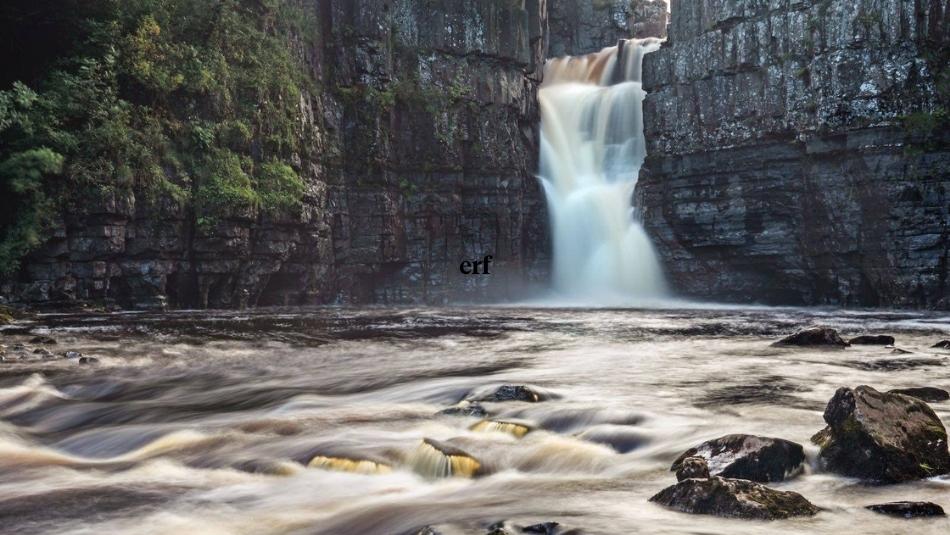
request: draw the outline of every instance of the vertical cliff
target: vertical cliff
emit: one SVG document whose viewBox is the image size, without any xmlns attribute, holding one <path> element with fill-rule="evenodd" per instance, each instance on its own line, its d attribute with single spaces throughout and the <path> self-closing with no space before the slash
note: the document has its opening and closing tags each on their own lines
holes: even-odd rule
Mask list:
<svg viewBox="0 0 950 535">
<path fill-rule="evenodd" d="M 644 61 L 646 135 L 649 154 L 638 192 L 646 224 L 662 256 L 672 286 L 686 295 L 703 298 L 790 304 L 950 307 L 950 154 L 947 115 L 950 80 L 947 70 L 950 5 L 941 0 L 745 0 L 673 0 L 669 42 Z"/>
<path fill-rule="evenodd" d="M 663 0 L 548 0 L 550 37 L 547 57 L 588 54 L 616 44 L 619 39 L 655 37 L 666 37 L 667 16 L 667 3 Z"/>
<path fill-rule="evenodd" d="M 446 299 L 504 299 L 545 276 L 547 223 L 536 173 L 537 84 L 546 42 L 547 17 L 545 0 L 431 0 L 299 0 L 305 22 L 287 36 L 287 44 L 309 79 L 301 95 L 293 135 L 301 147 L 288 162 L 306 185 L 300 209 L 266 213 L 251 206 L 211 219 L 196 214 L 195 203 L 135 188 L 103 188 L 75 211 L 64 210 L 44 244 L 25 259 L 22 270 L 2 284 L 2 293 L 11 300 L 35 303 L 114 302 L 124 306 L 232 306 L 342 302 L 441 302 Z M 493 277 L 465 277 L 458 273 L 458 262 L 490 254 L 495 258 Z M 261 140 L 251 140 L 251 158 L 260 153 Z M 145 45 L 160 33 L 142 34 Z M 267 114 L 267 102 L 261 101 L 258 109 Z"/>
</svg>

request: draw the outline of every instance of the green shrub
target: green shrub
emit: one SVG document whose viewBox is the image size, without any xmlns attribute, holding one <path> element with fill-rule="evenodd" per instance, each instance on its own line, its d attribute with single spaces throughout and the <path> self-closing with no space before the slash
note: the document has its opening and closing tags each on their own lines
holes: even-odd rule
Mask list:
<svg viewBox="0 0 950 535">
<path fill-rule="evenodd" d="M 163 198 L 190 205 L 198 226 L 212 226 L 217 218 L 293 209 L 301 200 L 305 186 L 295 170 L 283 162 L 305 160 L 307 148 L 301 141 L 300 95 L 311 88 L 291 48 L 292 36 L 304 33 L 310 19 L 297 3 L 277 0 L 102 0 L 93 6 L 82 2 L 38 7 L 31 16 L 44 17 L 44 10 L 56 10 L 57 20 L 73 16 L 81 20 L 68 28 L 82 28 L 39 79 L 16 83 L 0 94 L 0 221 L 4 230 L 0 240 L 0 270 L 8 274 L 16 269 L 20 258 L 46 239 L 51 222 L 65 212 L 78 215 L 103 194 L 134 192 L 144 203 Z"/>
</svg>

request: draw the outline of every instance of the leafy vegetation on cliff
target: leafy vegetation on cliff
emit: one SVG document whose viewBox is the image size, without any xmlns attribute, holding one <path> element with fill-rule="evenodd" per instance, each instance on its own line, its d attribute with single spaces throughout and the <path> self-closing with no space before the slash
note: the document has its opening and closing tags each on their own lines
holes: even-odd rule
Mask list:
<svg viewBox="0 0 950 535">
<path fill-rule="evenodd" d="M 24 56 L 4 75 L 0 95 L 0 212 L 0 273 L 15 272 L 22 257 L 43 242 L 48 233 L 70 216 L 92 212 L 107 199 L 135 192 L 138 200 L 170 198 L 191 213 L 200 230 L 209 231 L 220 217 L 247 217 L 296 209 L 304 193 L 304 183 L 289 162 L 298 161 L 303 151 L 299 103 L 307 84 L 291 48 L 292 36 L 301 34 L 307 19 L 295 3 L 278 0 L 107 0 L 92 2 L 69 0 L 51 5 L 12 0 L 0 8 L 5 34 L 23 40 Z M 41 43 L 30 48 L 30 39 Z"/>
</svg>

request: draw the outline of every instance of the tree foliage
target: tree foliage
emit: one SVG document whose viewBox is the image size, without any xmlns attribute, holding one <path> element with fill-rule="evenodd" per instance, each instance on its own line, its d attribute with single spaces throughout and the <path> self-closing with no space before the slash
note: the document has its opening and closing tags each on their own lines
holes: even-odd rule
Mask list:
<svg viewBox="0 0 950 535">
<path fill-rule="evenodd" d="M 66 30 L 74 33 L 54 58 L 42 61 L 43 69 L 22 67 L 23 78 L 0 92 L 0 183 L 3 232 L 0 238 L 0 271 L 8 274 L 17 268 L 22 256 L 40 244 L 62 214 L 81 214 L 91 201 L 109 192 L 135 191 L 143 200 L 163 196 L 185 204 L 204 227 L 210 229 L 219 218 L 296 210 L 305 191 L 296 169 L 284 162 L 299 161 L 305 148 L 300 129 L 300 99 L 307 82 L 290 45 L 308 20 L 296 2 L 273 0 L 104 0 L 91 3 L 69 1 L 55 7 L 57 20 L 67 21 Z M 11 18 L 44 17 L 43 11 L 15 10 L 20 0 L 11 0 Z"/>
</svg>

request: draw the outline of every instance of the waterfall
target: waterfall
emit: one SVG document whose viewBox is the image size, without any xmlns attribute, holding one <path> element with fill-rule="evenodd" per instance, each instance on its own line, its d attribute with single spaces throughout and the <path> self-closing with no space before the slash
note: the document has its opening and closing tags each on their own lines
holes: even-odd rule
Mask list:
<svg viewBox="0 0 950 535">
<path fill-rule="evenodd" d="M 640 302 L 660 298 L 666 294 L 665 281 L 652 245 L 633 208 L 632 196 L 646 152 L 643 132 L 642 103 L 645 95 L 640 81 L 643 55 L 659 48 L 661 41 L 656 39 L 622 41 L 597 53 L 549 60 L 544 68 L 544 81 L 539 93 L 542 121 L 541 132 L 540 175 L 549 207 L 553 240 L 553 279 L 555 291 L 562 297 L 600 304 Z"/>
</svg>

